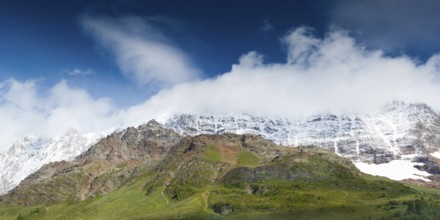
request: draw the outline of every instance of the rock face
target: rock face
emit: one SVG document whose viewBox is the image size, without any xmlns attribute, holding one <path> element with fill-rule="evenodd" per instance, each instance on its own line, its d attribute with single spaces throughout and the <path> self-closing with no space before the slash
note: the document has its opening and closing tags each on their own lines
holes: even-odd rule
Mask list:
<svg viewBox="0 0 440 220">
<path fill-rule="evenodd" d="M 80 134 L 76 129 L 70 129 L 59 138 L 45 139 L 34 135 L 26 137 L 16 142 L 7 152 L 0 154 L 0 194 L 3 194 L 17 185 L 25 178 L 32 173 L 36 171 L 45 164 L 52 162 L 66 160 L 72 160 L 81 153 L 88 149 L 93 144 L 97 142 L 101 135 L 93 134 Z"/>
<path fill-rule="evenodd" d="M 166 126 L 180 133 L 189 135 L 234 133 L 241 134 L 247 133 L 260 135 L 281 145 L 288 146 L 294 146 L 317 145 L 332 151 L 341 156 L 348 158 L 353 161 L 358 161 L 370 163 L 385 163 L 395 159 L 427 155 L 427 152 L 439 151 L 439 145 L 433 145 L 425 146 L 421 137 L 427 138 L 433 132 L 425 131 L 422 136 L 415 131 L 420 123 L 427 128 L 431 128 L 438 115 L 430 107 L 424 104 L 408 104 L 401 102 L 392 102 L 373 114 L 358 115 L 349 114 L 341 115 L 326 114 L 310 117 L 303 120 L 292 120 L 280 118 L 255 117 L 250 115 L 230 116 L 206 115 L 177 115 L 171 118 L 166 122 Z M 430 143 L 434 142 L 432 137 Z"/>
<path fill-rule="evenodd" d="M 102 195 L 111 191 L 127 181 L 132 177 L 139 175 L 157 164 L 166 154 L 171 147 L 180 141 L 181 136 L 169 129 L 165 129 L 154 120 L 137 128 L 128 128 L 120 132 L 114 133 L 102 139 L 86 151 L 72 161 L 53 162 L 45 165 L 22 181 L 19 185 L 0 198 L 1 203 L 26 205 L 35 204 L 53 204 L 62 201 L 80 201 L 98 195 Z"/>
</svg>

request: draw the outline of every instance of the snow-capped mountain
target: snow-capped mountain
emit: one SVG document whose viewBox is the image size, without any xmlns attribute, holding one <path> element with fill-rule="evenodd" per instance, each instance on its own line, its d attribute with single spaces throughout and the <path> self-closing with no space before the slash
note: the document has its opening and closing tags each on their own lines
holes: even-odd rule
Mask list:
<svg viewBox="0 0 440 220">
<path fill-rule="evenodd" d="M 431 174 L 414 169 L 414 165 L 423 165 L 415 161 L 416 157 L 439 153 L 440 139 L 435 134 L 440 133 L 440 127 L 436 130 L 434 123 L 439 116 L 426 104 L 409 104 L 401 102 L 392 102 L 374 113 L 368 114 L 345 114 L 341 115 L 327 114 L 317 115 L 302 119 L 293 120 L 284 118 L 259 117 L 250 115 L 197 115 L 185 114 L 175 115 L 162 122 L 165 126 L 181 134 L 187 135 L 232 133 L 241 134 L 250 133 L 260 135 L 274 142 L 285 146 L 316 145 L 329 149 L 339 155 L 351 159 L 363 172 L 382 175 L 374 170 L 384 171 L 386 176 L 405 164 L 406 173 L 396 177 L 389 175 L 387 176 L 394 179 L 414 178 L 425 179 Z M 52 162 L 64 160 L 71 160 L 85 151 L 104 135 L 92 134 L 81 134 L 73 128 L 59 138 L 45 139 L 33 134 L 18 141 L 10 148 L 8 152 L 0 153 L 0 195 L 16 186 L 22 180 L 45 164 Z M 421 123 L 423 128 L 418 128 Z"/>
<path fill-rule="evenodd" d="M 439 147 L 427 149 L 419 145 L 415 129 L 417 124 L 421 123 L 429 127 L 438 116 L 430 107 L 424 104 L 409 104 L 397 101 L 388 104 L 376 112 L 369 114 L 346 114 L 340 115 L 326 114 L 312 116 L 302 120 L 293 120 L 278 118 L 257 117 L 250 115 L 231 116 L 211 115 L 177 115 L 171 118 L 166 122 L 166 126 L 186 135 L 233 133 L 241 134 L 246 133 L 258 134 L 281 145 L 290 146 L 318 145 L 333 151 L 339 155 L 350 159 L 362 168 L 369 164 L 384 164 L 396 160 L 401 160 L 408 164 L 412 167 L 411 162 L 417 156 L 424 156 L 428 153 L 432 153 L 439 150 Z"/>
<path fill-rule="evenodd" d="M 0 194 L 3 194 L 17 185 L 30 174 L 36 171 L 45 164 L 52 162 L 64 160 L 71 160 L 86 150 L 100 139 L 101 135 L 95 134 L 80 134 L 76 129 L 69 129 L 60 137 L 50 139 L 46 139 L 35 135 L 28 136 L 14 143 L 12 147 L 6 152 L 0 154 Z"/>
</svg>

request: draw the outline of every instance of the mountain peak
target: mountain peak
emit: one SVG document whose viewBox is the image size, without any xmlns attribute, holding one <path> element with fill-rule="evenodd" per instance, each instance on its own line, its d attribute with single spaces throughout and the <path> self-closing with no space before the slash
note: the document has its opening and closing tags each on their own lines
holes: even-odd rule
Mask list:
<svg viewBox="0 0 440 220">
<path fill-rule="evenodd" d="M 162 126 L 160 123 L 153 119 L 151 120 L 145 124 L 146 126 L 151 127 L 155 127 Z"/>
<path fill-rule="evenodd" d="M 148 126 L 140 126 L 136 128 L 131 127 L 119 132 L 115 132 L 100 140 L 86 151 L 71 161 L 65 161 L 48 164 L 44 166 L 21 182 L 19 186 L 14 189 L 8 194 L 15 198 L 14 201 L 23 204 L 33 204 L 41 202 L 49 204 L 67 200 L 79 201 L 96 196 L 105 194 L 120 186 L 130 177 L 139 175 L 147 170 L 151 170 L 158 162 L 163 159 L 171 147 L 179 143 L 182 137 L 170 129 L 165 128 L 159 124 L 150 122 Z M 33 189 L 31 193 L 28 189 Z"/>
<path fill-rule="evenodd" d="M 9 151 L 2 154 L 2 159 L 0 162 L 0 194 L 2 194 L 13 188 L 30 174 L 34 172 L 44 165 L 44 164 L 56 161 L 71 160 L 87 149 L 99 139 L 101 135 L 86 135 L 80 134 L 76 129 L 70 128 L 62 136 L 51 138 L 43 138 L 36 135 L 27 136 L 21 140 L 16 142 L 9 150 Z"/>
</svg>

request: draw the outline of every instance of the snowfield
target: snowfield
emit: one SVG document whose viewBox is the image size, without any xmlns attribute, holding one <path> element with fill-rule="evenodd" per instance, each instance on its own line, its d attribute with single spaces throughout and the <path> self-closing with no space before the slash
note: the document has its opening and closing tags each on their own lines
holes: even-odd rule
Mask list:
<svg viewBox="0 0 440 220">
<path fill-rule="evenodd" d="M 386 177 L 393 180 L 398 180 L 398 181 L 406 179 L 418 179 L 426 181 L 432 181 L 425 177 L 432 175 L 424 171 L 421 171 L 415 168 L 414 165 L 424 165 L 421 163 L 415 163 L 408 160 L 394 160 L 388 163 L 378 164 L 370 164 L 362 162 L 354 162 L 355 166 L 362 172 L 372 175 Z"/>
</svg>

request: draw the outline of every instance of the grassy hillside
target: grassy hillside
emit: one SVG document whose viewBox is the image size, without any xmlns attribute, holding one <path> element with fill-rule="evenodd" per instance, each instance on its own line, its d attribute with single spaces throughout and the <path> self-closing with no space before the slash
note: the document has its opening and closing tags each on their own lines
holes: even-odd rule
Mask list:
<svg viewBox="0 0 440 220">
<path fill-rule="evenodd" d="M 204 135 L 182 141 L 170 150 L 165 158 L 156 168 L 139 176 L 133 176 L 125 180 L 118 189 L 102 196 L 97 196 L 78 202 L 68 200 L 55 204 L 35 204 L 28 206 L 3 205 L 0 209 L 0 219 L 294 219 L 440 219 L 440 195 L 439 191 L 418 188 L 381 178 L 374 177 L 360 173 L 351 162 L 319 148 L 281 148 L 259 137 L 231 135 L 212 136 Z"/>
</svg>

